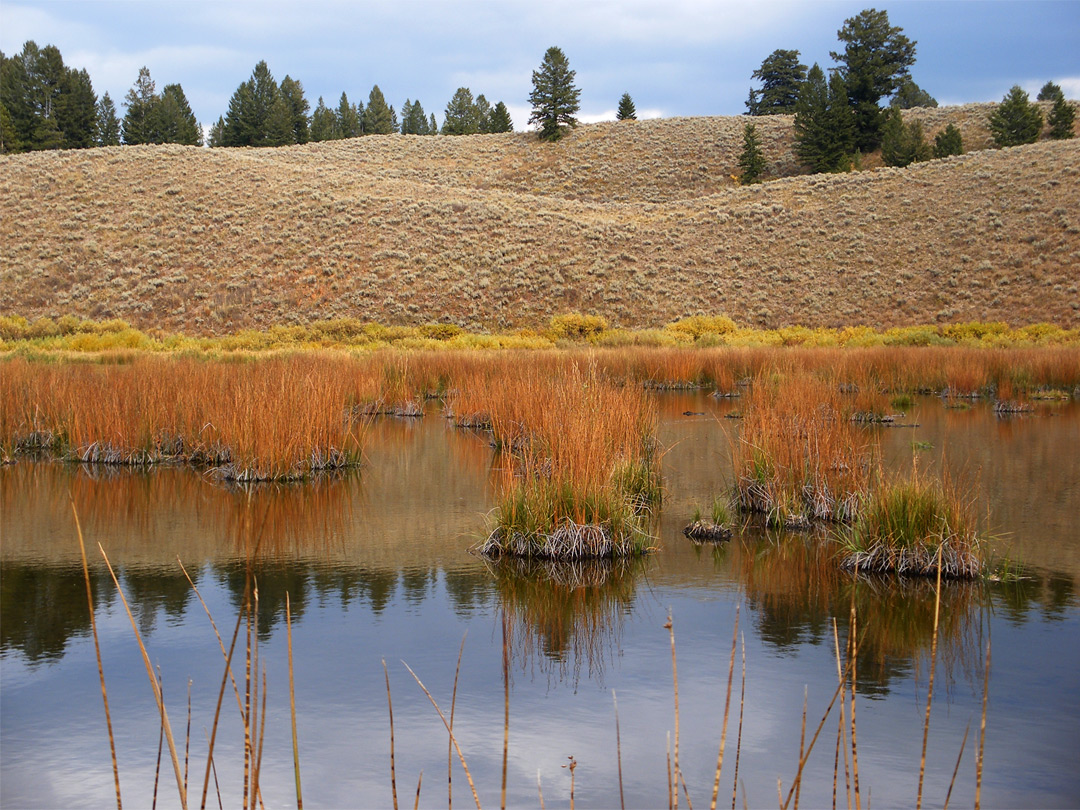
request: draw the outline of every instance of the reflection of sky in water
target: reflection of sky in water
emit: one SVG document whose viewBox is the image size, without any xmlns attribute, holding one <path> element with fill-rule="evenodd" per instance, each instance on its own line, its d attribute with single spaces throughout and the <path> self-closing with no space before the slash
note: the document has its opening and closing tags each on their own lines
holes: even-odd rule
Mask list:
<svg viewBox="0 0 1080 810">
<path fill-rule="evenodd" d="M 440 577 L 418 615 L 399 589 L 377 616 L 360 600 L 342 610 L 331 600 L 311 605 L 294 629 L 300 743 L 306 799 L 311 806 L 385 806 L 389 799 L 389 737 L 381 658 L 390 666 L 394 703 L 399 791 L 409 793 L 421 768 L 425 775 L 424 796 L 441 803 L 447 739 L 433 710 L 400 662 L 407 662 L 448 710 L 458 644 L 467 631 L 457 706 L 457 731 L 483 800 L 491 804 L 497 794 L 501 761 L 502 712 L 500 632 L 497 612 L 487 607 L 464 617 L 455 612 Z M 536 769 L 540 768 L 549 804 L 566 797 L 565 756 L 576 756 L 578 799 L 584 806 L 609 804 L 617 783 L 611 689 L 618 691 L 625 786 L 635 805 L 658 806 L 664 802 L 665 732 L 673 727 L 669 641 L 662 627 L 669 606 L 675 615 L 682 713 L 681 761 L 694 798 L 702 802 L 711 785 L 721 722 L 736 595 L 731 590 L 639 589 L 631 619 L 623 626 L 618 664 L 606 670 L 603 687 L 586 679 L 562 685 L 515 659 L 511 700 L 511 803 L 534 802 Z M 1077 639 L 1080 622 L 1075 610 L 1065 620 L 1050 622 L 1033 613 L 1023 625 L 992 619 L 994 650 L 984 795 L 987 805 L 1054 804 L 1075 796 L 1080 782 L 1069 766 L 1080 746 L 1075 720 L 1080 714 L 1080 651 L 1064 639 Z M 4 652 L 3 727 L 4 757 L 3 805 L 98 806 L 109 804 L 112 789 L 92 644 L 82 637 L 72 642 L 62 662 L 30 668 L 16 652 Z M 753 629 L 753 614 L 744 607 L 740 625 L 747 638 L 746 705 L 740 771 L 754 805 L 768 800 L 776 775 L 790 783 L 796 758 L 803 686 L 809 687 L 812 728 L 835 688 L 835 663 L 830 645 L 797 644 L 784 650 L 762 642 Z M 148 805 L 157 737 L 156 716 L 142 664 L 123 615 L 115 609 L 99 620 L 125 799 L 132 806 Z M 925 683 L 894 681 L 887 699 L 860 700 L 858 710 L 861 779 L 878 804 L 909 804 L 915 790 Z M 217 693 L 221 658 L 198 605 L 191 605 L 186 628 L 169 628 L 160 620 L 148 643 L 152 659 L 163 671 L 173 727 L 182 734 L 186 678 L 192 678 L 196 752 Z M 284 629 L 280 624 L 260 647 L 271 687 L 263 788 L 274 804 L 289 803 L 291 781 Z M 925 794 L 941 802 L 966 723 L 978 727 L 979 688 L 960 677 L 947 688 L 939 680 Z M 240 738 L 234 701 L 229 697 L 216 759 L 227 805 L 238 801 Z M 835 720 L 829 720 L 801 797 L 806 807 L 830 802 Z M 222 626 L 228 623 L 230 597 L 207 576 L 199 584 Z M 729 725 L 725 790 L 730 791 L 738 700 Z M 955 796 L 973 795 L 973 767 L 962 766 Z M 457 801 L 468 801 L 466 781 L 456 768 Z M 163 773 L 162 796 L 174 802 L 171 772 Z M 1031 667 L 1031 661 L 1053 661 L 1053 666 Z M 965 761 L 971 765 L 973 735 Z"/>
<path fill-rule="evenodd" d="M 311 541 L 275 548 L 276 561 L 259 576 L 266 611 L 292 592 L 300 750 L 308 806 L 389 806 L 389 734 L 381 658 L 388 662 L 393 690 L 399 797 L 407 804 L 423 769 L 425 805 L 445 802 L 447 738 L 435 712 L 400 662 L 408 662 L 447 711 L 460 639 L 467 633 L 457 705 L 457 731 L 484 804 L 498 802 L 502 737 L 500 590 L 482 562 L 465 553 L 489 506 L 483 444 L 432 421 L 391 430 L 359 478 L 338 483 L 322 497 L 341 519 L 314 523 L 279 498 L 276 517 Z M 682 766 L 695 804 L 709 798 L 719 740 L 735 606 L 741 602 L 748 661 L 741 771 L 751 806 L 772 802 L 778 775 L 787 790 L 795 771 L 804 685 L 808 688 L 811 731 L 836 687 L 830 616 L 845 616 L 847 595 L 811 605 L 781 576 L 745 580 L 744 556 L 762 552 L 758 545 L 694 548 L 677 534 L 694 503 L 706 504 L 723 481 L 715 455 L 726 453 L 728 422 L 673 415 L 715 407 L 693 396 L 673 403 L 665 432 L 686 437 L 667 454 L 669 493 L 660 530 L 665 549 L 637 573 L 599 650 L 607 655 L 601 672 L 576 677 L 517 649 L 512 664 L 509 803 L 534 806 L 538 768 L 549 807 L 567 801 L 567 755 L 577 758 L 576 798 L 580 806 L 609 806 L 618 799 L 611 689 L 618 692 L 627 805 L 660 807 L 666 800 L 665 732 L 673 728 L 670 647 L 663 624 L 672 609 L 679 655 Z M 4 807 L 101 806 L 111 803 L 113 788 L 93 647 L 76 607 L 86 599 L 71 571 L 73 537 L 65 499 L 73 468 L 33 473 L 35 495 L 22 465 L 2 471 L 3 641 L 0 701 L 1 803 Z M 983 795 L 986 806 L 1069 804 L 1080 792 L 1075 763 L 1080 752 L 1080 612 L 1073 588 L 1075 537 L 1061 535 L 1057 513 L 1040 519 L 1063 567 L 1019 589 L 997 588 L 987 617 L 994 644 Z M 221 676 L 221 655 L 198 601 L 176 586 L 175 553 L 182 548 L 223 633 L 232 633 L 237 585 L 230 583 L 226 495 L 196 479 L 180 488 L 185 501 L 169 506 L 146 480 L 87 521 L 90 544 L 100 539 L 129 574 L 124 591 L 138 601 L 152 661 L 162 669 L 173 727 L 182 737 L 187 679 L 193 680 L 192 794 L 201 787 L 205 739 Z M 912 805 L 917 785 L 925 686 L 925 650 L 899 651 L 893 669 L 858 704 L 860 776 L 876 807 Z M 126 804 L 148 807 L 158 736 L 157 716 L 143 666 L 120 603 L 104 589 L 98 616 Z M 1077 435 L 1063 419 L 1051 442 L 1021 424 L 1002 440 L 1012 457 L 1027 443 L 1033 460 L 985 460 L 987 435 L 1002 429 L 974 413 L 942 441 L 933 402 L 922 405 L 923 434 L 951 459 L 975 457 L 985 489 L 1001 493 L 1006 524 L 1024 548 L 1033 519 L 1012 490 L 1043 463 L 1047 444 L 1061 452 Z M 973 797 L 982 655 L 977 612 L 974 648 L 938 672 L 925 793 L 928 805 L 942 802 L 966 725 L 973 724 L 952 801 L 966 804 Z M 284 619 L 279 612 L 259 643 L 270 686 L 263 782 L 268 807 L 289 804 L 293 795 Z M 234 698 L 228 695 L 216 756 L 226 807 L 239 804 L 241 743 Z M 826 724 L 801 794 L 804 807 L 830 804 L 836 717 Z M 1062 454 L 1047 502 L 1077 511 L 1077 479 L 1066 480 L 1078 454 Z M 738 665 L 720 800 L 730 797 L 738 705 Z M 158 801 L 174 807 L 176 792 L 166 754 Z M 46 654 L 27 659 L 27 635 L 54 634 Z M 471 795 L 455 756 L 455 803 L 471 806 Z M 775 608 L 781 608 L 790 630 L 771 642 Z M 910 432 L 886 433 L 894 449 L 912 440 Z M 138 515 L 139 498 L 160 505 L 156 515 Z M 324 543 L 316 526 L 328 525 L 335 542 Z M 8 575 L 36 571 L 35 585 Z"/>
</svg>

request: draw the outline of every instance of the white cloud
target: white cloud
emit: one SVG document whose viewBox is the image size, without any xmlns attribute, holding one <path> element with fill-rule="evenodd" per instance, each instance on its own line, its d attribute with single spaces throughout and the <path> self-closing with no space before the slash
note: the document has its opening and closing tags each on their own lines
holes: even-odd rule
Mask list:
<svg viewBox="0 0 1080 810">
<path fill-rule="evenodd" d="M 53 44 L 59 47 L 67 62 L 65 44 L 79 42 L 93 42 L 98 40 L 98 32 L 93 26 L 71 21 L 38 8 L 20 5 L 15 5 L 5 2 L 0 10 L 0 49 L 7 55 L 21 52 L 23 44 L 28 40 L 34 40 L 38 46 Z"/>
<path fill-rule="evenodd" d="M 611 108 L 600 113 L 586 114 L 579 115 L 579 120 L 583 123 L 595 123 L 607 121 L 616 121 L 616 108 Z M 638 120 L 654 119 L 665 117 L 664 111 L 657 108 L 636 110 L 636 115 Z"/>
<path fill-rule="evenodd" d="M 1054 80 L 1062 89 L 1067 99 L 1080 100 L 1080 76 L 1058 78 Z"/>
</svg>

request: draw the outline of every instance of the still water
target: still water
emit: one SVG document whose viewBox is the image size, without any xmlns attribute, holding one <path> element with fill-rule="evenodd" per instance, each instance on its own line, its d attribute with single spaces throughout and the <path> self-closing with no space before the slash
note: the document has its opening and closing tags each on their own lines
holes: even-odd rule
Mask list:
<svg viewBox="0 0 1080 810">
<path fill-rule="evenodd" d="M 243 597 L 245 549 L 257 538 L 258 644 L 268 687 L 261 786 L 267 807 L 295 804 L 284 601 L 291 599 L 303 802 L 310 807 L 388 807 L 391 803 L 390 736 L 383 662 L 387 665 L 393 702 L 397 785 L 402 804 L 411 804 L 422 771 L 421 806 L 447 804 L 448 734 L 405 664 L 412 668 L 447 712 L 463 642 L 454 726 L 483 805 L 498 804 L 502 770 L 504 633 L 510 680 L 508 804 L 539 807 L 538 778 L 549 807 L 568 803 L 572 755 L 577 806 L 619 806 L 619 751 L 627 806 L 666 806 L 668 739 L 675 726 L 668 614 L 673 618 L 678 658 L 679 758 L 691 800 L 700 807 L 711 799 L 735 623 L 747 661 L 736 803 L 774 804 L 778 777 L 786 794 L 797 769 L 804 694 L 811 734 L 837 688 L 833 619 L 843 646 L 853 603 L 859 622 L 857 736 L 861 795 L 875 807 L 907 807 L 916 802 L 935 595 L 927 583 L 856 582 L 821 563 L 815 538 L 747 529 L 722 546 L 694 545 L 680 534 L 692 513 L 730 485 L 730 450 L 739 422 L 723 417 L 739 406 L 697 394 L 660 395 L 666 496 L 657 527 L 659 551 L 638 563 L 572 568 L 490 564 L 468 552 L 484 532 L 497 459 L 481 437 L 449 428 L 433 407 L 425 419 L 379 421 L 360 473 L 295 487 L 225 488 L 190 470 L 166 468 L 143 472 L 26 461 L 0 469 L 0 801 L 3 807 L 105 807 L 115 802 L 111 762 L 72 509 L 74 503 L 86 536 L 124 803 L 147 808 L 152 802 L 160 720 L 132 629 L 96 547 L 99 542 L 113 562 L 164 688 L 172 725 L 182 746 L 191 691 L 191 805 L 197 805 L 224 660 L 205 611 L 183 576 L 182 559 L 223 633 L 230 636 Z M 964 481 L 995 538 L 994 549 L 1027 566 L 1030 578 L 1013 583 L 945 585 L 924 794 L 928 806 L 942 804 L 968 728 L 951 802 L 972 803 L 986 644 L 992 642 L 982 800 L 984 807 L 1075 806 L 1080 799 L 1080 538 L 1080 406 L 1040 406 L 1035 414 L 1003 420 L 983 405 L 956 411 L 924 398 L 900 427 L 878 428 L 889 467 L 919 466 Z M 214 761 L 224 807 L 241 804 L 243 738 L 235 698 L 227 693 Z M 807 807 L 831 806 L 838 718 L 832 714 L 807 765 L 800 801 Z M 742 660 L 737 661 L 719 805 L 732 803 Z M 158 792 L 159 807 L 179 804 L 166 748 Z M 468 784 L 454 756 L 453 804 L 473 806 Z M 621 748 L 617 746 L 613 692 L 617 695 Z"/>
</svg>

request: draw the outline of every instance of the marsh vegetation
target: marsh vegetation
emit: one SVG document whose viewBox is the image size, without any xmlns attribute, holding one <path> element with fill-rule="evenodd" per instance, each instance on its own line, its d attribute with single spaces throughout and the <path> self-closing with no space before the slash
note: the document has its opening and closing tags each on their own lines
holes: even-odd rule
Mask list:
<svg viewBox="0 0 1080 810">
<path fill-rule="evenodd" d="M 71 649 L 86 649 L 86 589 L 62 616 L 55 594 L 72 555 L 69 490 L 90 540 L 88 580 L 98 622 L 109 626 L 122 616 L 117 587 L 124 591 L 153 660 L 161 660 L 165 699 L 179 752 L 183 677 L 197 682 L 193 699 L 194 729 L 222 723 L 213 758 L 224 800 L 292 802 L 293 788 L 285 635 L 294 634 L 297 739 L 306 800 L 349 802 L 356 785 L 325 745 L 364 736 L 363 795 L 385 804 L 390 793 L 386 690 L 379 658 L 386 659 L 395 720 L 397 790 L 425 769 L 425 796 L 434 770 L 447 767 L 439 716 L 397 660 L 404 658 L 450 719 L 455 653 L 467 627 L 454 731 L 484 804 L 502 780 L 503 691 L 510 702 L 508 778 L 513 804 L 535 798 L 535 768 L 543 770 L 545 795 L 564 795 L 572 754 L 578 762 L 577 800 L 584 804 L 611 804 L 619 783 L 651 805 L 665 802 L 663 733 L 671 713 L 657 713 L 657 689 L 669 706 L 674 683 L 657 681 L 669 638 L 659 627 L 669 605 L 675 617 L 681 706 L 681 753 L 673 760 L 674 786 L 708 796 L 716 770 L 724 684 L 701 674 L 727 668 L 736 611 L 748 640 L 743 736 L 738 731 L 739 661 L 735 662 L 723 780 L 753 803 L 782 775 L 794 803 L 826 803 L 833 776 L 853 775 L 849 732 L 834 725 L 800 769 L 806 751 L 790 750 L 791 775 L 759 751 L 777 745 L 765 721 L 779 699 L 790 712 L 781 734 L 798 736 L 800 702 L 777 697 L 812 683 L 809 726 L 843 682 L 874 698 L 858 705 L 859 777 L 876 795 L 911 798 L 915 787 L 892 776 L 883 737 L 918 739 L 923 723 L 900 722 L 891 708 L 907 701 L 934 660 L 950 688 L 934 694 L 926 796 L 944 796 L 955 760 L 966 762 L 956 784 L 960 796 L 976 787 L 973 741 L 939 701 L 972 707 L 978 725 L 989 623 L 1007 674 L 1011 651 L 1024 647 L 1022 626 L 1076 612 L 1070 515 L 1049 511 L 1029 524 L 1017 504 L 1014 481 L 1041 480 L 1044 504 L 1076 503 L 1075 475 L 1046 462 L 1075 443 L 1075 402 L 1034 397 L 1080 385 L 1076 348 L 584 348 L 562 351 L 69 355 L 7 358 L 0 373 L 6 679 L 28 667 L 63 665 Z M 880 539 L 929 541 L 923 560 L 936 556 L 947 527 L 971 529 L 981 570 L 999 575 L 952 582 L 947 546 L 942 566 L 872 565 L 872 557 L 894 560 Z M 153 785 L 156 764 L 133 740 L 157 738 L 161 710 L 153 705 L 118 715 L 118 771 L 127 797 Z M 635 520 L 633 537 L 656 553 L 558 563 L 543 545 L 562 526 L 586 527 L 605 540 Z M 191 583 L 211 607 L 227 653 L 233 622 L 242 620 L 227 711 L 214 719 L 224 660 Z M 986 770 L 995 796 L 1009 796 L 1013 766 L 993 736 L 1001 715 L 991 698 L 988 716 Z M 117 657 L 132 637 L 113 632 L 102 645 L 108 696 L 115 707 L 149 691 L 117 679 Z M 229 481 L 206 448 L 227 448 L 247 469 L 288 472 L 278 482 Z M 697 504 L 704 517 L 729 526 L 730 539 L 698 546 L 679 536 Z M 542 544 L 488 559 L 467 552 L 485 538 L 500 537 L 500 526 Z M 1026 580 L 1004 571 L 988 553 L 1014 532 Z M 774 676 L 768 650 L 831 667 L 831 679 L 785 664 Z M 23 727 L 8 694 L 39 694 L 28 679 L 5 691 L 5 735 Z M 311 454 L 349 447 L 350 465 L 319 473 Z M 621 743 L 610 739 L 615 723 L 606 687 L 618 687 Z M 1013 416 L 993 409 L 1000 396 L 1033 409 Z M 356 710 L 345 709 L 354 695 L 344 673 L 360 673 Z M 118 576 L 113 584 L 94 545 L 100 541 Z M 1047 696 L 1030 694 L 1026 712 L 1045 711 Z M 385 416 L 412 402 L 423 416 Z M 42 605 L 36 622 L 22 623 L 26 605 Z M 243 645 L 250 647 L 251 680 L 245 687 Z M 112 447 L 110 464 L 85 449 Z M 920 756 L 905 745 L 913 780 Z M 952 480 L 978 481 L 960 497 Z M 467 802 L 455 752 L 454 784 Z M 865 412 L 894 417 L 893 422 L 859 419 Z M 864 553 L 847 571 L 844 554 Z"/>
</svg>

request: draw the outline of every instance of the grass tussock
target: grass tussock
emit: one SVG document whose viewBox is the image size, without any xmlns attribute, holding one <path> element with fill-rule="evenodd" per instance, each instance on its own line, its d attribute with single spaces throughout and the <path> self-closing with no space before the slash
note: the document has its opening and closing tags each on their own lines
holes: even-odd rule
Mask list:
<svg viewBox="0 0 1080 810">
<path fill-rule="evenodd" d="M 637 555 L 650 547 L 649 508 L 660 500 L 659 462 L 655 436 L 657 417 L 654 405 L 642 389 L 628 389 L 610 382 L 594 367 L 574 362 L 562 364 L 556 377 L 532 366 L 487 369 L 503 373 L 480 375 L 450 404 L 455 413 L 466 414 L 467 424 L 487 423 L 494 443 L 500 450 L 502 496 L 493 518 L 495 526 L 481 550 L 484 554 L 566 559 Z"/>
<path fill-rule="evenodd" d="M 939 572 L 944 579 L 974 579 L 982 574 L 984 566 L 973 508 L 970 502 L 964 501 L 947 481 L 943 484 L 923 477 L 916 470 L 909 478 L 884 483 L 874 488 L 858 513 L 858 517 L 840 541 L 844 551 L 840 565 L 846 569 L 903 576 L 936 576 Z"/>
<path fill-rule="evenodd" d="M 366 424 L 349 416 L 352 404 L 367 393 L 371 380 L 350 371 L 347 359 L 308 355 L 226 363 L 140 356 L 127 363 L 112 365 L 68 364 L 45 365 L 18 360 L 6 361 L 0 389 L 2 442 L 13 453 L 29 448 L 45 448 L 66 459 L 87 463 L 141 465 L 176 462 L 211 468 L 215 476 L 232 482 L 305 479 L 319 472 L 358 464 L 362 456 Z"/>
<path fill-rule="evenodd" d="M 854 517 L 870 483 L 871 442 L 845 417 L 838 390 L 815 378 L 803 375 L 788 378 L 780 372 L 756 378 L 747 397 L 741 434 L 734 448 L 736 504 L 740 509 L 764 514 L 770 526 L 807 527 L 812 520 L 849 521 Z"/>
</svg>

